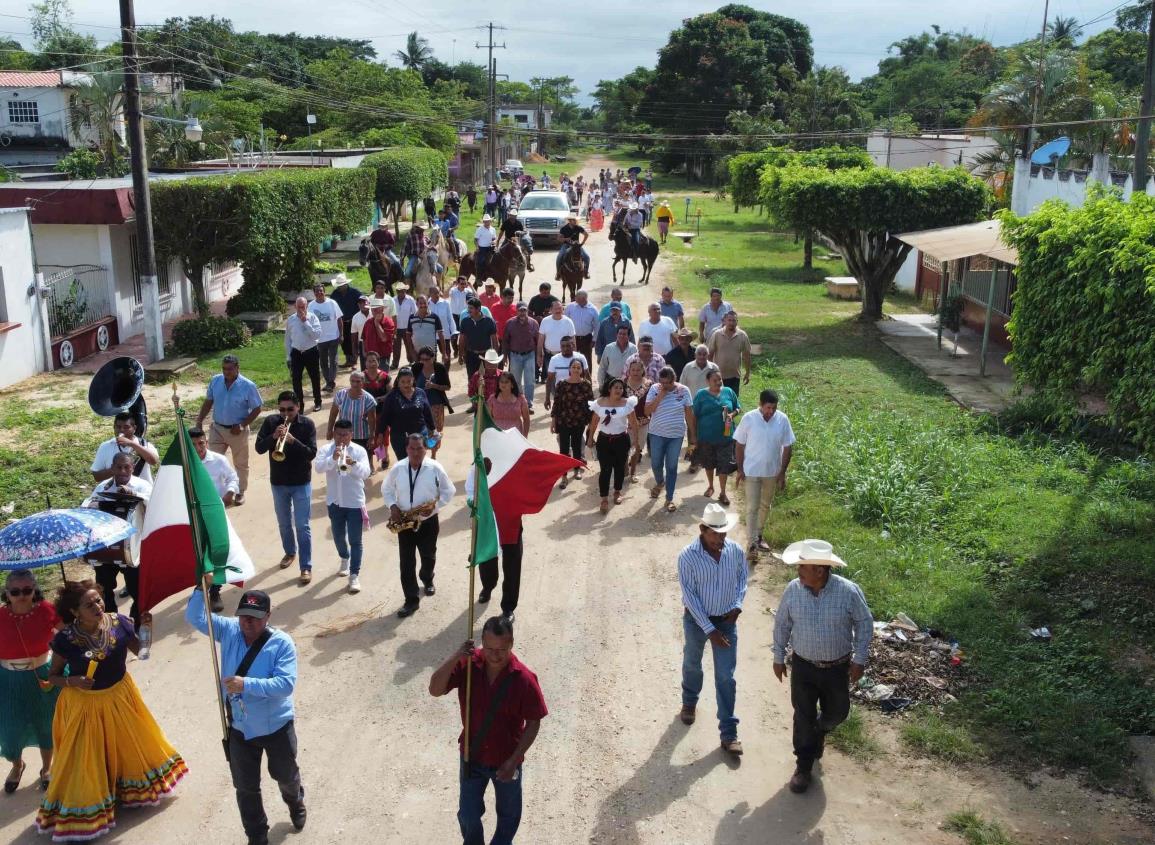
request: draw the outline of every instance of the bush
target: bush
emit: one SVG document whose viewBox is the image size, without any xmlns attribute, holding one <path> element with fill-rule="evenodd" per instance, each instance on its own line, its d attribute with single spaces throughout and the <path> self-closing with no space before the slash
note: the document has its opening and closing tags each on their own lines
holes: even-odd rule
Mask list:
<svg viewBox="0 0 1155 845">
<path fill-rule="evenodd" d="M 252 339 L 251 331 L 243 322 L 230 317 L 220 317 L 211 316 L 181 321 L 174 326 L 172 337 L 174 349 L 180 355 L 197 356 L 225 349 L 248 346 Z"/>
<path fill-rule="evenodd" d="M 417 202 L 435 190 L 448 184 L 448 167 L 446 157 L 435 149 L 417 147 L 397 147 L 366 156 L 359 167 L 373 171 L 376 175 L 375 200 L 382 209 L 391 208 L 395 219 L 399 219 L 402 205 L 407 202 Z"/>
<path fill-rule="evenodd" d="M 55 170 L 64 173 L 71 179 L 95 179 L 104 175 L 104 159 L 99 153 L 85 149 L 77 149 L 55 163 Z"/>
<path fill-rule="evenodd" d="M 345 269 L 344 265 L 335 262 L 315 261 L 313 265 L 313 274 L 334 274 L 343 273 Z"/>
</svg>

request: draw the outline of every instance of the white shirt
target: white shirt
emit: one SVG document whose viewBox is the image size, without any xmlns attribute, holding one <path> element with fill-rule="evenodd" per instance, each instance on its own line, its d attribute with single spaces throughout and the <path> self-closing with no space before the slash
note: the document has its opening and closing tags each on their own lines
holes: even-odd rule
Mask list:
<svg viewBox="0 0 1155 845">
<path fill-rule="evenodd" d="M 572 302 L 565 306 L 564 316 L 572 321 L 575 327 L 575 337 L 592 335 L 597 331 L 599 324 L 599 310 L 587 302 L 584 307 L 576 302 Z"/>
<path fill-rule="evenodd" d="M 358 444 L 350 442 L 346 448 L 349 465 L 347 471 L 339 471 L 334 457 L 337 447 L 336 442 L 330 442 L 320 448 L 314 461 L 314 470 L 325 473 L 326 479 L 326 504 L 335 504 L 341 508 L 360 509 L 366 504 L 364 483 L 371 473 L 366 450 Z"/>
<path fill-rule="evenodd" d="M 658 323 L 654 323 L 647 319 L 639 324 L 636 330 L 636 334 L 638 338 L 649 336 L 653 342 L 654 352 L 664 357 L 673 347 L 674 341 L 671 335 L 679 329 L 670 317 L 660 316 Z"/>
<path fill-rule="evenodd" d="M 393 296 L 392 300 L 394 305 L 395 315 L 394 317 L 397 329 L 402 330 L 408 329 L 410 318 L 415 315 L 417 310 L 416 301 L 413 297 L 407 295 L 403 300 Z"/>
<path fill-rule="evenodd" d="M 320 323 L 316 315 L 308 311 L 303 321 L 295 311 L 286 319 L 285 328 L 285 343 L 286 357 L 290 357 L 290 350 L 305 351 L 316 347 L 321 336 L 322 332 Z"/>
<path fill-rule="evenodd" d="M 573 360 L 577 359 L 582 361 L 587 371 L 589 370 L 589 364 L 584 354 L 579 352 L 575 352 L 570 356 L 565 356 L 561 353 L 554 354 L 549 361 L 547 371 L 555 376 L 555 383 L 567 379 L 569 374 L 569 368 Z"/>
<path fill-rule="evenodd" d="M 202 464 L 212 480 L 222 500 L 228 491 L 238 495 L 240 491 L 238 475 L 226 456 L 209 449 L 201 460 Z"/>
<path fill-rule="evenodd" d="M 316 316 L 320 324 L 321 332 L 319 342 L 328 342 L 338 340 L 340 332 L 340 322 L 342 315 L 340 307 L 333 299 L 326 298 L 324 302 L 311 301 L 308 305 L 308 312 Z"/>
<path fill-rule="evenodd" d="M 430 297 L 429 304 L 430 313 L 434 314 L 441 320 L 442 330 L 447 337 L 458 335 L 458 330 L 453 315 L 450 302 L 443 298 L 438 299 L 435 303 Z"/>
<path fill-rule="evenodd" d="M 119 447 L 115 437 L 101 443 L 97 450 L 94 460 L 90 468 L 91 473 L 110 469 L 117 454 L 123 451 L 133 458 L 134 464 L 139 459 L 139 455 L 128 447 Z M 150 465 L 146 462 L 139 477 L 151 485 L 153 478 Z M 143 448 L 154 457 L 158 458 L 158 452 L 151 444 L 145 443 Z M 141 444 L 139 437 L 134 437 L 134 442 Z"/>
<path fill-rule="evenodd" d="M 448 504 L 456 492 L 456 488 L 439 462 L 430 458 L 426 457 L 415 473 L 407 457 L 394 465 L 385 476 L 381 488 L 386 507 L 398 506 L 403 512 L 431 501 L 437 501 L 434 515 Z"/>
<path fill-rule="evenodd" d="M 495 243 L 497 236 L 496 228 L 479 225 L 476 230 L 474 236 L 478 247 L 492 247 Z"/>
<path fill-rule="evenodd" d="M 618 407 L 603 405 L 601 399 L 592 400 L 588 403 L 591 411 L 599 416 L 598 432 L 610 435 L 614 435 L 627 433 L 630 414 L 634 411 L 638 401 L 636 395 L 626 398 L 625 405 Z M 608 422 L 605 418 L 609 414 Z"/>
<path fill-rule="evenodd" d="M 539 324 L 539 335 L 544 339 L 544 349 L 553 352 L 560 349 L 561 339 L 566 336 L 576 337 L 576 329 L 574 323 L 569 317 L 563 316 L 556 319 L 551 315 L 541 320 Z"/>
<path fill-rule="evenodd" d="M 350 329 L 351 334 L 356 335 L 360 335 L 364 326 L 371 317 L 371 314 L 365 314 L 359 311 L 351 318 Z"/>
<path fill-rule="evenodd" d="M 788 418 L 781 411 L 776 411 L 767 422 L 758 407 L 743 416 L 734 434 L 734 440 L 745 447 L 742 470 L 748 476 L 758 478 L 774 478 L 781 472 L 781 461 L 783 448 L 794 445 L 795 438 Z"/>
<path fill-rule="evenodd" d="M 455 284 L 448 292 L 450 312 L 454 315 L 460 314 L 467 309 L 467 301 L 474 292 L 468 285 L 465 289 L 459 289 Z M 455 322 L 455 332 L 457 331 Z"/>
<path fill-rule="evenodd" d="M 126 486 L 132 493 L 147 503 L 150 498 L 153 487 L 151 483 L 133 475 Z M 98 507 L 94 500 L 98 493 L 115 492 L 120 485 L 116 483 L 115 478 L 109 478 L 97 485 L 90 496 L 84 500 L 81 507 L 92 508 Z"/>
<path fill-rule="evenodd" d="M 386 295 L 381 300 L 383 313 L 390 318 L 394 318 L 396 315 L 396 305 L 392 296 Z"/>
</svg>

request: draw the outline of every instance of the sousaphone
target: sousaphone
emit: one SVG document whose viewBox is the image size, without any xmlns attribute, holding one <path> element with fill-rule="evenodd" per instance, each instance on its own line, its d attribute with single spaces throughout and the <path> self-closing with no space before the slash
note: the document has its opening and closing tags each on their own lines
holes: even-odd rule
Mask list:
<svg viewBox="0 0 1155 845">
<path fill-rule="evenodd" d="M 114 359 L 102 366 L 93 377 L 89 388 L 88 399 L 91 409 L 98 415 L 110 417 L 123 412 L 129 412 L 134 418 L 137 436 L 144 440 L 148 420 L 146 402 L 141 394 L 145 381 L 145 369 L 140 362 L 130 356 L 123 356 Z"/>
</svg>

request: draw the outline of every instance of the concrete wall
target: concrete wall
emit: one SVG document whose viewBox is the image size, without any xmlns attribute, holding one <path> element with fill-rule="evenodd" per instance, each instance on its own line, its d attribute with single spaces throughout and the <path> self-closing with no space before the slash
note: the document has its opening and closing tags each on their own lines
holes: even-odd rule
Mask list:
<svg viewBox="0 0 1155 845">
<path fill-rule="evenodd" d="M 1106 157 L 1096 156 L 1095 168 L 1091 171 L 1079 170 L 1061 170 L 1029 164 L 1026 160 L 1021 159 L 1016 162 L 1011 207 L 1016 214 L 1024 216 L 1032 212 L 1049 199 L 1058 199 L 1074 207 L 1081 207 L 1085 201 L 1089 184 L 1099 182 L 1121 189 L 1124 198 L 1128 199 L 1132 192 L 1132 176 L 1128 174 L 1108 171 Z M 1155 180 L 1148 179 L 1147 193 L 1155 196 Z"/>
<path fill-rule="evenodd" d="M 917 250 L 912 249 L 896 276 L 895 283 L 899 291 L 906 293 L 914 294 L 916 289 L 917 273 L 919 264 L 921 260 L 921 253 Z"/>
<path fill-rule="evenodd" d="M 12 385 L 45 369 L 44 311 L 37 295 L 28 295 L 28 288 L 35 282 L 35 265 L 33 255 L 31 227 L 26 209 L 18 208 L 0 209 L 0 322 L 20 325 L 0 333 L 0 388 Z"/>
<path fill-rule="evenodd" d="M 17 139 L 50 138 L 71 144 L 72 137 L 68 112 L 68 106 L 71 94 L 67 89 L 42 87 L 29 88 L 4 87 L 0 91 L 0 132 Z M 39 123 L 14 123 L 9 118 L 9 102 L 36 102 L 39 119 Z"/>
<path fill-rule="evenodd" d="M 948 168 L 961 165 L 969 169 L 979 153 L 997 146 L 995 141 L 987 137 L 962 135 L 926 135 L 918 137 L 900 136 L 888 136 L 882 132 L 876 132 L 867 137 L 867 151 L 877 165 L 900 171 L 934 164 Z"/>
</svg>

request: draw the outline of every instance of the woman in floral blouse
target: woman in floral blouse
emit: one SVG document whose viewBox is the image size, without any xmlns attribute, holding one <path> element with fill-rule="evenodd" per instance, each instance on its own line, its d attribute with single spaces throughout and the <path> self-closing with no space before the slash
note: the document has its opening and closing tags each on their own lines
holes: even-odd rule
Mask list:
<svg viewBox="0 0 1155 845">
<path fill-rule="evenodd" d="M 637 483 L 636 469 L 641 459 L 643 448 L 647 441 L 649 422 L 649 417 L 645 415 L 645 398 L 653 382 L 645 375 L 645 365 L 639 360 L 635 359 L 627 366 L 625 381 L 626 387 L 625 396 L 636 398 L 637 402 L 634 412 L 637 424 L 633 432 L 634 441 L 633 445 L 634 449 L 629 460 L 629 480 Z"/>
<path fill-rule="evenodd" d="M 551 433 L 557 434 L 560 453 L 584 461 L 583 452 L 584 433 L 590 418 L 589 403 L 595 399 L 588 374 L 582 361 L 576 358 L 570 363 L 567 379 L 556 384 L 551 411 Z M 573 480 L 581 480 L 584 471 L 580 468 L 574 471 Z M 569 483 L 568 473 L 561 478 L 560 486 L 563 490 Z"/>
</svg>

